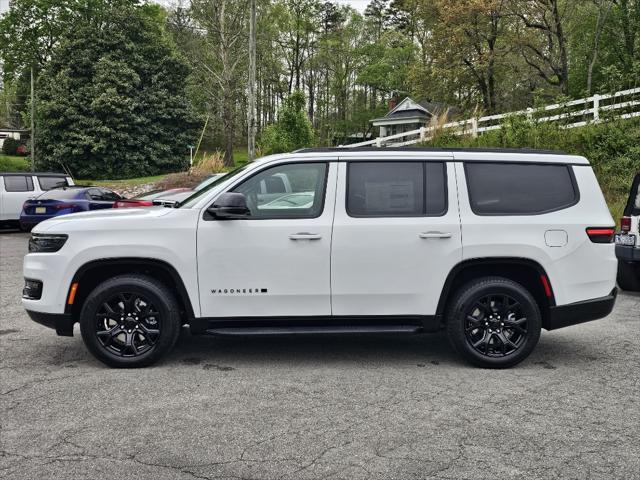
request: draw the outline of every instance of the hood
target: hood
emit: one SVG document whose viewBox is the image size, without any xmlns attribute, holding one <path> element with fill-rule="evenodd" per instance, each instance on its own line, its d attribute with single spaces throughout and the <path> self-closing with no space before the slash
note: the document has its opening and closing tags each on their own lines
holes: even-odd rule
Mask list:
<svg viewBox="0 0 640 480">
<path fill-rule="evenodd" d="M 87 222 L 111 222 L 116 221 L 119 225 L 123 222 L 138 222 L 150 219 L 162 217 L 171 213 L 173 209 L 162 207 L 147 207 L 143 208 L 123 208 L 96 210 L 98 211 L 74 213 L 51 218 L 40 223 L 33 229 L 33 233 L 42 233 L 47 231 L 56 230 L 64 224 L 65 229 L 71 228 L 75 229 L 80 228 Z"/>
</svg>

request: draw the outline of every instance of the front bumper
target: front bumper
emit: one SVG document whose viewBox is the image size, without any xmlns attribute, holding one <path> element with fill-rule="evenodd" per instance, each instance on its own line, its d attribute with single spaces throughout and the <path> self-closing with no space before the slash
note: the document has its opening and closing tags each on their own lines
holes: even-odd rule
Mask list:
<svg viewBox="0 0 640 480">
<path fill-rule="evenodd" d="M 630 246 L 620 245 L 616 245 L 615 250 L 616 256 L 620 261 L 631 262 L 640 262 L 640 248 Z"/>
<path fill-rule="evenodd" d="M 614 307 L 617 296 L 617 288 L 614 288 L 610 295 L 600 298 L 564 305 L 551 307 L 549 315 L 543 325 L 546 330 L 553 330 L 594 320 L 600 319 L 609 315 Z"/>
<path fill-rule="evenodd" d="M 75 323 L 71 314 L 56 314 L 33 311 L 34 310 L 26 310 L 28 314 L 33 321 L 49 328 L 55 329 L 57 334 L 61 336 L 73 336 L 73 325 Z"/>
</svg>

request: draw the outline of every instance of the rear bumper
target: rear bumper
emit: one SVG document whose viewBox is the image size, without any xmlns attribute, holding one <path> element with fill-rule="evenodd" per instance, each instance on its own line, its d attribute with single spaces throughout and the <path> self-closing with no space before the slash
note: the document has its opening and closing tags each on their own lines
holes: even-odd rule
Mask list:
<svg viewBox="0 0 640 480">
<path fill-rule="evenodd" d="M 616 256 L 619 260 L 627 262 L 640 262 L 640 248 L 633 247 L 629 246 L 620 245 L 616 245 L 615 250 Z"/>
<path fill-rule="evenodd" d="M 70 314 L 56 314 L 33 311 L 34 310 L 26 310 L 28 314 L 33 321 L 49 328 L 55 329 L 57 334 L 61 336 L 73 336 L 73 330 L 74 320 Z"/>
<path fill-rule="evenodd" d="M 545 323 L 544 328 L 547 330 L 553 330 L 561 328 L 603 318 L 609 315 L 614 307 L 617 296 L 617 288 L 614 288 L 610 295 L 601 298 L 584 301 L 571 304 L 551 307 L 549 317 Z"/>
<path fill-rule="evenodd" d="M 41 222 L 54 217 L 56 215 L 21 215 L 19 221 L 22 226 L 32 227 L 36 225 Z"/>
</svg>

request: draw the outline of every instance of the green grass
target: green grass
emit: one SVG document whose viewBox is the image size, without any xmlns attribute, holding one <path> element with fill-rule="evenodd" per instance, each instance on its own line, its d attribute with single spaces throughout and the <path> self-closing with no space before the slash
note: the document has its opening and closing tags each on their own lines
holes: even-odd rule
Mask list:
<svg viewBox="0 0 640 480">
<path fill-rule="evenodd" d="M 4 155 L 0 154 L 0 171 L 7 172 L 16 172 L 29 171 L 30 169 L 29 157 L 9 156 Z"/>
</svg>

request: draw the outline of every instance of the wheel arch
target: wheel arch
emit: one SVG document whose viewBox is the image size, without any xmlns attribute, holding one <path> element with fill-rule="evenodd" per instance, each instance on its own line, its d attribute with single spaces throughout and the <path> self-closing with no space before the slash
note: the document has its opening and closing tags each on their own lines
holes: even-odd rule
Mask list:
<svg viewBox="0 0 640 480">
<path fill-rule="evenodd" d="M 75 273 L 69 287 L 69 292 L 74 284 L 78 284 L 73 304 L 66 303 L 64 312 L 71 315 L 76 322 L 85 299 L 96 286 L 104 281 L 117 275 L 128 274 L 144 274 L 161 281 L 176 293 L 176 298 L 180 306 L 183 320 L 188 322 L 195 317 L 193 306 L 183 280 L 175 268 L 165 261 L 156 259 L 135 257 L 119 257 L 94 260 L 84 264 Z"/>
<path fill-rule="evenodd" d="M 492 257 L 466 260 L 456 265 L 449 274 L 444 284 L 437 307 L 437 314 L 440 318 L 444 318 L 451 297 L 459 287 L 475 279 L 490 276 L 501 276 L 517 282 L 529 290 L 538 304 L 542 315 L 543 328 L 547 328 L 549 324 L 550 308 L 556 305 L 552 286 L 545 270 L 538 262 L 526 258 L 510 257 Z M 548 293 L 546 287 L 544 281 L 548 287 Z"/>
</svg>

